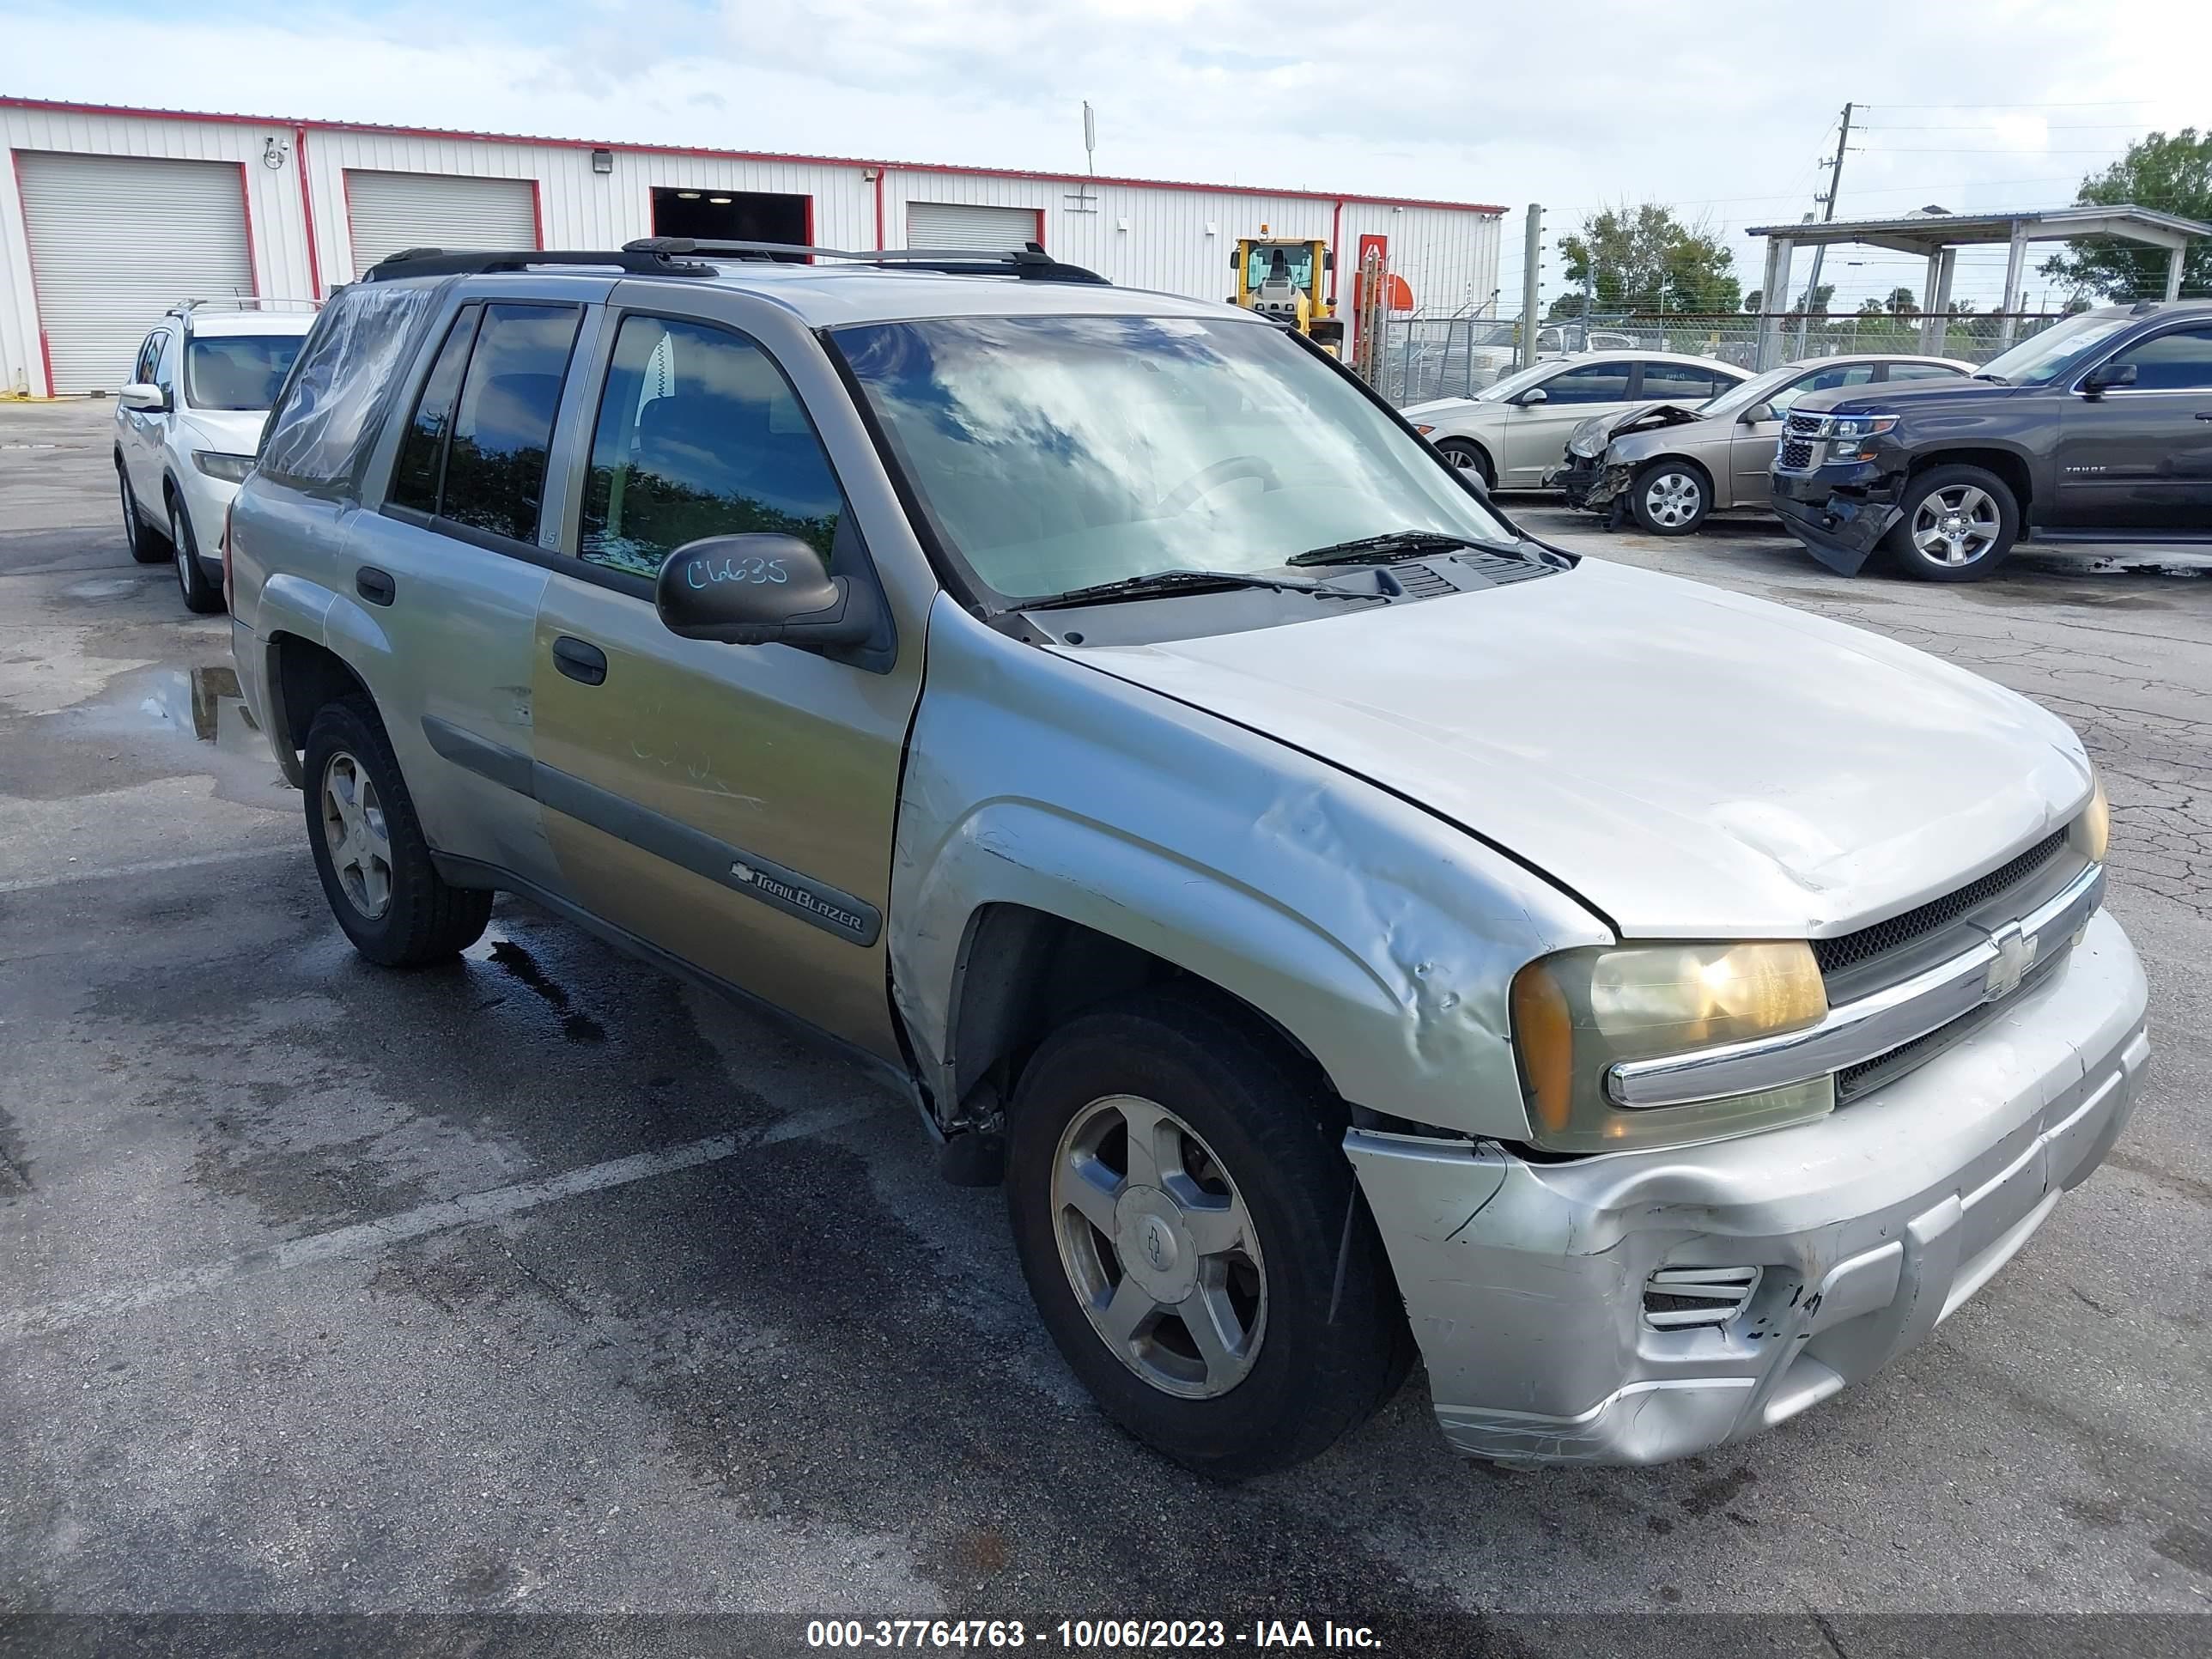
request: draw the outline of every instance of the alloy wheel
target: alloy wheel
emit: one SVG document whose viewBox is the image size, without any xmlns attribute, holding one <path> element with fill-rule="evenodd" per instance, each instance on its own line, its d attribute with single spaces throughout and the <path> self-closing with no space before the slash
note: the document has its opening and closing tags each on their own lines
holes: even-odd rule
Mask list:
<svg viewBox="0 0 2212 1659">
<path fill-rule="evenodd" d="M 333 754 L 325 769 L 320 790 L 320 808 L 326 847 L 340 885 L 352 906 L 366 920 L 375 921 L 390 905 L 392 883 L 392 851 L 385 815 L 374 782 L 352 753 L 341 750 Z"/>
<path fill-rule="evenodd" d="M 1053 1164 L 1051 1202 L 1062 1267 L 1096 1333 L 1125 1364 L 1157 1389 L 1186 1398 L 1207 1399 L 1228 1393 L 1248 1376 L 1265 1338 L 1266 1277 L 1255 1229 L 1227 1169 L 1188 1124 L 1155 1103 L 1128 1095 L 1100 1098 L 1077 1113 L 1060 1138 Z"/>
<path fill-rule="evenodd" d="M 1680 471 L 1667 471 L 1654 478 L 1647 487 L 1643 502 L 1654 525 L 1666 528 L 1678 528 L 1693 522 L 1702 507 L 1702 489 L 1695 477 Z"/>
<path fill-rule="evenodd" d="M 1985 555 L 1999 538 L 2002 523 L 1996 501 L 1986 491 L 1972 484 L 1959 483 L 1929 492 L 1916 509 L 1910 534 L 1916 549 L 1931 562 L 1955 568 L 1973 563 Z"/>
</svg>

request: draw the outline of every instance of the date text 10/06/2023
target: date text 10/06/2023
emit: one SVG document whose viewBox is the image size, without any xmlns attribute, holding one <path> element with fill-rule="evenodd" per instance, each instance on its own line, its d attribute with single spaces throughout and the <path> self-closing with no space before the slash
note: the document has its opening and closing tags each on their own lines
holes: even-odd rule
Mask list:
<svg viewBox="0 0 2212 1659">
<path fill-rule="evenodd" d="M 1240 1626 L 1218 1620 L 1082 1619 L 1030 1626 L 1018 1620 L 906 1619 L 810 1620 L 805 1632 L 808 1646 L 819 1649 L 1016 1649 L 1034 1646 L 1075 1650 L 1243 1649 L 1253 1650 L 1328 1649 L 1376 1651 L 1382 1646 L 1379 1636 L 1369 1627 L 1322 1620 L 1260 1620 Z"/>
</svg>

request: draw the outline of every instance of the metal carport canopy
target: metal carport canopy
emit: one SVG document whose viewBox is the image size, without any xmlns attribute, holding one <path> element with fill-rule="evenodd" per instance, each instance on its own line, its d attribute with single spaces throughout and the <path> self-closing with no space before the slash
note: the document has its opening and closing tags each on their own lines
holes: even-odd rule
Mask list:
<svg viewBox="0 0 2212 1659">
<path fill-rule="evenodd" d="M 2178 299 L 2185 251 L 2191 239 L 2212 236 L 2212 225 L 2132 204 L 2069 206 L 2033 210 L 1973 214 L 1924 213 L 1894 218 L 1814 222 L 1747 228 L 1747 235 L 1770 238 L 1765 293 L 1769 297 L 1789 293 L 1790 258 L 1796 246 L 1861 244 L 1926 258 L 1930 263 L 1923 310 L 1924 336 L 1931 334 L 1935 319 L 1948 313 L 1955 250 L 1960 246 L 2009 243 L 2002 342 L 2009 344 L 2019 306 L 2027 244 L 2103 234 L 2169 250 L 2166 299 Z M 1761 370 L 1779 361 L 1780 319 L 1770 302 L 1761 333 L 1759 362 Z M 1932 341 L 1923 338 L 1923 349 L 1933 349 Z"/>
</svg>

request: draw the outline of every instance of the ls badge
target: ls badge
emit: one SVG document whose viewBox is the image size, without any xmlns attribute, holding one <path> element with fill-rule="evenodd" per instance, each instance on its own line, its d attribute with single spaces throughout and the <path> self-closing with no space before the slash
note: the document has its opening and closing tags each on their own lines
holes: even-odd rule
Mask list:
<svg viewBox="0 0 2212 1659">
<path fill-rule="evenodd" d="M 2039 938 L 2025 935 L 2018 921 L 2009 922 L 1992 933 L 1991 941 L 1998 954 L 1987 969 L 1984 1001 L 1996 1002 L 2015 992 L 2035 962 L 2039 947 Z"/>
</svg>

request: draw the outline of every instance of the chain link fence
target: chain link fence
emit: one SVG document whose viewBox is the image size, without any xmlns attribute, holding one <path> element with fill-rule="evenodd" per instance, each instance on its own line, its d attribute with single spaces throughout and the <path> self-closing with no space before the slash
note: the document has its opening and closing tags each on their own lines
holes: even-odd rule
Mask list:
<svg viewBox="0 0 2212 1659">
<path fill-rule="evenodd" d="M 1645 349 L 1716 358 L 1747 369 L 1756 368 L 1761 330 L 1770 320 L 1780 324 L 1781 362 L 1858 353 L 1927 354 L 1984 363 L 2006 348 L 2006 317 L 1996 313 L 1958 314 L 1925 341 L 1920 316 L 1883 314 L 1808 315 L 1803 313 L 1645 314 L 1595 318 L 1586 326 L 1576 319 L 1552 319 L 1540 324 L 1535 343 L 1540 360 L 1591 350 Z M 1521 331 L 1518 318 L 1392 316 L 1383 325 L 1380 349 L 1362 357 L 1372 364 L 1370 379 L 1383 396 L 1399 407 L 1437 398 L 1471 396 L 1518 367 Z M 2018 313 L 2010 318 L 2012 344 L 2062 319 L 2062 312 Z"/>
</svg>

